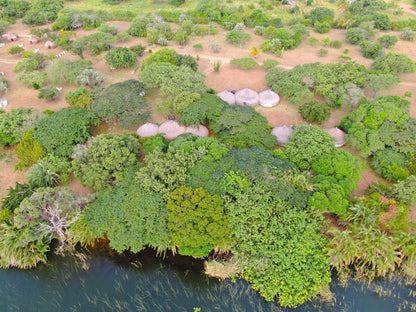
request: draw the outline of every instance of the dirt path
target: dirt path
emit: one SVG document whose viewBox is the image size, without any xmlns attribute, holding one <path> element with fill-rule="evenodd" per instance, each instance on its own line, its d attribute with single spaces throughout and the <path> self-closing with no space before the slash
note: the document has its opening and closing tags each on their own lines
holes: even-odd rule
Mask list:
<svg viewBox="0 0 416 312">
<path fill-rule="evenodd" d="M 413 16 L 416 16 L 416 11 L 414 10 L 412 5 L 410 4 L 403 3 L 399 3 L 399 6 L 407 13 Z"/>
</svg>

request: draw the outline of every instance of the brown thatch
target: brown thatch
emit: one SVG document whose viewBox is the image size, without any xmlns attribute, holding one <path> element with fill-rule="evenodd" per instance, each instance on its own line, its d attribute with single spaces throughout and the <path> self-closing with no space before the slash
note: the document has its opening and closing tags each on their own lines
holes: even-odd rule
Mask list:
<svg viewBox="0 0 416 312">
<path fill-rule="evenodd" d="M 7 40 L 11 41 L 15 41 L 17 40 L 17 36 L 11 33 L 10 32 L 7 36 Z"/>
<path fill-rule="evenodd" d="M 345 137 L 346 133 L 336 127 L 334 128 L 326 128 L 325 131 L 329 133 L 334 139 L 335 137 L 335 147 L 341 147 L 345 145 L 346 143 Z"/>
<path fill-rule="evenodd" d="M 282 146 L 283 146 L 288 142 L 291 135 L 294 130 L 292 126 L 288 126 L 284 125 L 285 126 L 278 126 L 273 128 L 271 132 L 271 134 L 276 136 L 278 144 Z"/>
<path fill-rule="evenodd" d="M 38 42 L 40 40 L 38 38 L 34 37 L 30 37 L 29 39 L 29 43 L 32 44 L 34 44 Z"/>
<path fill-rule="evenodd" d="M 184 126 L 180 126 L 178 122 L 173 120 L 168 120 L 161 124 L 158 131 L 160 133 L 164 133 L 164 138 L 168 140 L 171 140 L 182 134 L 186 132 L 186 127 Z"/>
<path fill-rule="evenodd" d="M 241 105 L 256 106 L 259 104 L 259 96 L 257 92 L 253 90 L 246 88 L 236 92 L 235 96 L 236 102 L 237 105 Z"/>
<path fill-rule="evenodd" d="M 266 90 L 259 93 L 259 99 L 260 105 L 264 106 L 265 107 L 271 107 L 275 106 L 280 103 L 280 99 L 279 95 L 274 92 L 270 90 Z"/>
<path fill-rule="evenodd" d="M 217 96 L 221 98 L 224 101 L 231 105 L 235 105 L 236 103 L 236 101 L 235 94 L 229 91 L 225 90 L 217 94 Z"/>
<path fill-rule="evenodd" d="M 153 123 L 145 123 L 137 129 L 137 134 L 141 137 L 148 137 L 153 136 L 159 133 L 158 130 L 159 130 L 159 126 Z"/>
<path fill-rule="evenodd" d="M 54 48 L 55 46 L 54 42 L 53 42 L 49 40 L 45 42 L 44 46 L 49 49 Z"/>
<path fill-rule="evenodd" d="M 208 137 L 209 135 L 209 129 L 206 127 L 202 125 L 200 125 L 197 127 L 191 126 L 186 128 L 186 133 L 191 133 L 198 136 L 204 137 Z"/>
</svg>

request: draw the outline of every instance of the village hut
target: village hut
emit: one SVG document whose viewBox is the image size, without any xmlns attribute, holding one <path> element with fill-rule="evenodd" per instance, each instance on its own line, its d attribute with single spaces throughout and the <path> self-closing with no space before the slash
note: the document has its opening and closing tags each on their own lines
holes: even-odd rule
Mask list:
<svg viewBox="0 0 416 312">
<path fill-rule="evenodd" d="M 204 137 L 208 137 L 209 135 L 209 129 L 206 127 L 202 125 L 197 126 L 199 127 L 189 126 L 191 127 L 186 127 L 186 133 L 191 133 L 198 136 Z"/>
<path fill-rule="evenodd" d="M 54 42 L 53 42 L 49 40 L 45 42 L 44 46 L 49 49 L 51 49 L 55 47 L 55 46 Z"/>
<path fill-rule="evenodd" d="M 280 103 L 280 98 L 278 94 L 270 90 L 266 90 L 259 93 L 259 101 L 261 106 L 266 107 L 271 107 L 275 106 Z"/>
<path fill-rule="evenodd" d="M 6 107 L 8 104 L 8 103 L 7 99 L 0 99 L 0 108 Z"/>
<path fill-rule="evenodd" d="M 227 90 L 226 90 L 217 94 L 217 96 L 221 98 L 222 100 L 226 102 L 230 105 L 235 105 L 236 103 L 236 101 L 235 94 Z"/>
<path fill-rule="evenodd" d="M 38 43 L 39 39 L 35 37 L 30 37 L 29 39 L 29 43 L 32 44 Z"/>
<path fill-rule="evenodd" d="M 257 106 L 259 103 L 259 96 L 257 92 L 253 90 L 246 88 L 241 90 L 240 90 L 235 93 L 236 104 L 238 105 Z"/>
<path fill-rule="evenodd" d="M 153 136 L 159 133 L 158 130 L 159 130 L 159 126 L 153 123 L 145 123 L 137 129 L 137 134 L 141 137 L 148 137 Z"/>
<path fill-rule="evenodd" d="M 17 40 L 17 36 L 11 33 L 10 32 L 7 36 L 7 40 L 11 41 L 15 41 Z"/>
<path fill-rule="evenodd" d="M 346 143 L 345 137 L 346 133 L 338 128 L 336 127 L 334 128 L 326 128 L 325 131 L 329 133 L 335 140 L 335 147 L 341 147 L 345 145 Z"/>
<path fill-rule="evenodd" d="M 178 122 L 173 120 L 168 120 L 161 124 L 159 127 L 158 133 L 164 133 L 163 137 L 168 140 L 171 140 L 182 134 L 186 132 L 186 127 L 184 126 L 180 126 Z"/>
<path fill-rule="evenodd" d="M 294 130 L 292 126 L 288 126 L 284 125 L 282 126 L 278 126 L 273 128 L 271 132 L 272 135 L 276 136 L 278 144 L 282 146 L 283 146 L 288 142 L 291 135 Z"/>
</svg>

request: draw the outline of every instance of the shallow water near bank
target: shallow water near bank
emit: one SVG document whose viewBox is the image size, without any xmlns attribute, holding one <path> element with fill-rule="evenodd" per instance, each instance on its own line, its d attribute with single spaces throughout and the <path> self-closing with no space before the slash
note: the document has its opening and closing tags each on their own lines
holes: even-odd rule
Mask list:
<svg viewBox="0 0 416 312">
<path fill-rule="evenodd" d="M 20 270 L 0 270 L 0 293 L 1 311 L 86 311 L 90 312 L 101 311 L 152 311 L 193 312 L 196 307 L 201 308 L 201 312 L 216 311 L 268 311 L 272 312 L 285 311 L 307 312 L 305 311 L 342 312 L 376 311 L 381 312 L 406 311 L 416 311 L 416 287 L 405 283 L 403 279 L 396 278 L 388 281 L 378 281 L 369 286 L 349 280 L 347 287 L 341 287 L 337 281 L 333 282 L 331 288 L 335 296 L 333 305 L 316 301 L 308 303 L 296 309 L 283 309 L 276 303 L 267 303 L 244 281 L 231 282 L 227 281 L 221 282 L 215 279 L 207 277 L 199 271 L 187 271 L 158 258 L 144 259 L 134 265 L 120 262 L 116 259 L 100 256 L 92 256 L 82 261 L 74 256 L 59 257 L 55 255 L 47 265 L 41 265 L 36 269 L 24 271 Z"/>
</svg>

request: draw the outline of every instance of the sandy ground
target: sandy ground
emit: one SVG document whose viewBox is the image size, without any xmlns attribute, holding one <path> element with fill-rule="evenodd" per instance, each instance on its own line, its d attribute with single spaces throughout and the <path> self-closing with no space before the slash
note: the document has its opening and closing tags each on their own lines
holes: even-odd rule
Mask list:
<svg viewBox="0 0 416 312">
<path fill-rule="evenodd" d="M 183 47 L 171 41 L 168 47 L 174 47 L 180 54 L 189 54 L 199 58 L 199 70 L 205 73 L 207 77 L 206 82 L 208 86 L 219 92 L 228 89 L 239 89 L 247 87 L 259 91 L 267 89 L 264 78 L 268 72 L 261 67 L 255 69 L 245 70 L 238 69 L 230 64 L 230 60 L 235 58 L 250 57 L 250 48 L 255 47 L 260 48 L 264 38 L 254 34 L 252 30 L 246 30 L 252 37 L 244 47 L 233 46 L 226 42 L 225 37 L 226 31 L 220 29 L 220 34 L 202 37 L 192 37 L 190 42 Z M 0 71 L 5 72 L 5 78 L 10 82 L 10 89 L 4 96 L 9 102 L 9 106 L 4 110 L 20 107 L 33 107 L 40 110 L 50 109 L 57 110 L 68 106 L 64 99 L 64 95 L 67 91 L 76 89 L 76 86 L 58 86 L 63 88 L 58 99 L 53 101 L 37 100 L 38 91 L 24 87 L 15 81 L 16 74 L 11 71 L 20 58 L 19 56 L 11 56 L 6 52 L 9 47 L 23 44 L 26 50 L 33 50 L 37 48 L 45 54 L 59 54 L 63 49 L 57 48 L 48 50 L 42 43 L 34 44 L 29 44 L 30 28 L 18 22 L 8 28 L 8 32 L 19 34 L 19 40 L 15 42 L 6 42 L 5 46 L 0 49 Z M 333 30 L 328 34 L 319 34 L 312 31 L 310 35 L 321 40 L 328 37 L 332 40 L 342 40 L 343 46 L 339 49 L 325 47 L 329 52 L 327 56 L 321 58 L 317 53 L 323 46 L 322 42 L 312 46 L 308 41 L 309 37 L 296 49 L 287 51 L 280 57 L 260 53 L 256 60 L 261 65 L 265 59 L 277 59 L 283 68 L 289 69 L 299 64 L 314 62 L 328 63 L 341 61 L 338 57 L 348 48 L 347 55 L 357 62 L 369 67 L 373 61 L 362 57 L 359 46 L 348 44 L 345 39 L 345 30 Z M 290 103 L 283 97 L 280 104 L 273 108 L 256 107 L 256 109 L 267 118 L 271 126 L 284 125 L 296 125 L 302 122 L 297 106 Z M 106 84 L 137 78 L 137 73 L 132 73 L 132 69 L 125 69 L 111 70 L 104 60 L 105 52 L 98 56 L 90 56 L 85 52 L 85 58 L 92 61 L 96 69 L 102 71 L 107 78 Z M 23 182 L 25 172 L 15 172 L 13 168 L 17 161 L 14 156 L 6 155 L 0 162 L 0 197 L 2 197 L 7 187 L 14 185 L 15 181 Z M 416 74 L 401 75 L 402 83 L 380 94 L 395 94 L 403 96 L 406 91 L 412 92 L 416 95 Z M 371 182 L 379 178 L 370 167 L 364 171 L 358 189 L 353 193 L 360 196 Z M 405 52 L 412 58 L 416 60 L 415 42 L 400 41 L 389 50 L 396 52 Z M 330 119 L 322 124 L 323 128 L 336 126 L 349 111 L 340 109 L 333 111 Z M 150 44 L 143 38 L 133 38 L 124 42 L 115 44 L 115 46 L 131 46 L 141 43 L 154 51 L 160 48 Z M 89 194 L 92 190 L 83 187 L 74 177 L 68 187 L 82 194 Z M 211 42 L 221 43 L 222 49 L 220 53 L 215 53 L 208 47 Z M 110 22 L 109 24 L 118 27 L 120 31 L 127 30 L 129 22 Z M 161 122 L 167 118 L 152 108 L 153 114 L 152 121 Z M 412 105 L 410 113 L 412 117 L 416 118 L 416 98 L 410 98 Z M 109 125 L 103 125 L 93 131 L 94 135 L 104 131 L 108 132 Z M 213 64 L 219 60 L 222 64 L 218 73 L 213 70 Z M 192 46 L 196 43 L 200 43 L 204 46 L 202 51 L 196 51 Z M 158 98 L 157 94 L 153 94 L 149 97 L 156 102 L 162 102 L 164 98 Z M 78 30 L 77 36 L 89 34 L 95 31 Z M 69 52 L 64 58 L 78 58 Z M 149 55 L 147 50 L 143 56 L 139 58 L 139 62 Z M 118 132 L 123 130 L 116 127 L 110 132 Z M 389 32 L 379 32 L 377 36 L 393 33 Z M 406 11 L 412 10 L 406 7 Z"/>
</svg>

